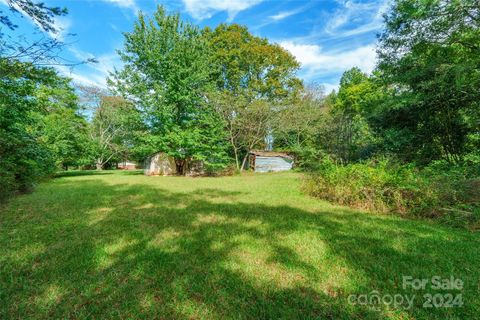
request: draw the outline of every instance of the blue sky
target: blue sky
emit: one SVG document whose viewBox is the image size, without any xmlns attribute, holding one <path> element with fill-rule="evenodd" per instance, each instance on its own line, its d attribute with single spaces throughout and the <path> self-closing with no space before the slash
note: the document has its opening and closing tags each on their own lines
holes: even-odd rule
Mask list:
<svg viewBox="0 0 480 320">
<path fill-rule="evenodd" d="M 324 85 L 327 91 L 337 87 L 341 74 L 347 69 L 357 66 L 366 72 L 371 72 L 375 65 L 375 56 L 376 34 L 382 29 L 382 14 L 388 9 L 388 0 L 351 0 L 273 1 L 251 0 L 189 0 L 167 1 L 141 0 L 44 0 L 46 5 L 68 7 L 69 15 L 56 19 L 56 24 L 61 31 L 57 34 L 49 34 L 71 44 L 64 51 L 63 56 L 74 59 L 98 58 L 99 64 L 78 66 L 73 69 L 59 67 L 60 71 L 79 83 L 105 86 L 105 78 L 114 67 L 121 68 L 121 63 L 116 53 L 116 49 L 121 49 L 123 42 L 122 32 L 130 31 L 139 10 L 150 15 L 155 9 L 157 4 L 163 4 L 170 11 L 179 11 L 183 18 L 202 26 L 215 26 L 223 22 L 238 23 L 248 26 L 252 33 L 278 43 L 293 54 L 302 65 L 298 75 L 308 83 L 313 82 Z M 24 34 L 28 36 L 32 32 L 33 24 L 24 18 L 15 34 Z M 0 6 L 4 6 L 4 0 L 0 0 Z"/>
</svg>

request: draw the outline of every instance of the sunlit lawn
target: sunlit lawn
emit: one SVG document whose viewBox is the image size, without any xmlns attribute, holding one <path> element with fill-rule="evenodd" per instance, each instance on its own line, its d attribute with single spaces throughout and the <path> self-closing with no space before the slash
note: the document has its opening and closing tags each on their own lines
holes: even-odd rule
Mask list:
<svg viewBox="0 0 480 320">
<path fill-rule="evenodd" d="M 359 212 L 327 204 L 300 194 L 300 177 L 297 173 L 253 175 L 216 178 L 146 177 L 137 172 L 106 172 L 102 174 L 74 175 L 58 178 L 39 186 L 33 194 L 17 197 L 0 211 L 0 318 L 72 318 L 259 319 L 340 319 L 389 318 L 480 319 L 480 237 L 478 233 L 452 229 L 429 223 Z M 402 275 L 428 279 L 434 276 L 461 278 L 465 289 L 457 291 L 415 290 L 402 288 Z M 380 296 L 400 294 L 416 295 L 412 309 L 378 304 L 368 306 L 348 303 L 349 294 L 371 294 L 375 289 Z M 463 294 L 463 307 L 422 309 L 425 293 Z"/>
</svg>

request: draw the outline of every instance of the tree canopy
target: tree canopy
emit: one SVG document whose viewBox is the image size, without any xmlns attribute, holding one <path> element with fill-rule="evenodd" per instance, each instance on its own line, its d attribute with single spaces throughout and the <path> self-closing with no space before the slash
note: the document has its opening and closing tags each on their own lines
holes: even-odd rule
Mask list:
<svg viewBox="0 0 480 320">
<path fill-rule="evenodd" d="M 386 29 L 380 38 L 379 59 L 379 70 L 383 81 L 393 89 L 392 102 L 383 109 L 379 122 L 383 128 L 405 143 L 400 147 L 410 149 L 407 159 L 426 161 L 442 158 L 457 162 L 463 154 L 472 150 L 472 135 L 478 135 L 478 115 L 480 96 L 478 89 L 480 82 L 480 8 L 477 0 L 433 1 L 396 0 L 385 21 Z"/>
<path fill-rule="evenodd" d="M 132 100 L 143 110 L 151 135 L 150 141 L 156 150 L 165 152 L 176 158 L 177 172 L 184 172 L 190 160 L 204 160 L 206 164 L 216 165 L 221 163 L 226 157 L 225 148 L 220 119 L 206 100 L 207 94 L 211 87 L 210 77 L 211 71 L 211 63 L 209 49 L 201 30 L 197 27 L 181 20 L 178 14 L 168 15 L 160 5 L 152 18 L 140 15 L 131 33 L 126 33 L 124 49 L 118 53 L 125 64 L 123 69 L 115 74 L 111 82 L 119 93 Z"/>
<path fill-rule="evenodd" d="M 214 68 L 211 77 L 216 93 L 211 96 L 211 100 L 223 120 L 238 171 L 243 170 L 250 150 L 259 147 L 265 147 L 265 138 L 272 133 L 281 109 L 291 105 L 303 86 L 302 81 L 295 75 L 300 65 L 290 53 L 278 45 L 270 43 L 267 39 L 260 38 L 252 35 L 246 27 L 235 24 L 222 24 L 213 30 L 206 29 L 204 34 L 209 44 Z"/>
</svg>

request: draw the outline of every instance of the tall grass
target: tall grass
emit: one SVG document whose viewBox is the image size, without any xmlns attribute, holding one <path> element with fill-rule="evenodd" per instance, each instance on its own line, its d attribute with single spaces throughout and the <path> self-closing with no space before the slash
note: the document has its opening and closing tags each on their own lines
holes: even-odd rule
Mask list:
<svg viewBox="0 0 480 320">
<path fill-rule="evenodd" d="M 324 159 L 316 170 L 307 177 L 303 185 L 304 190 L 313 196 L 337 203 L 342 205 L 384 213 L 396 213 L 403 216 L 432 218 L 439 219 L 448 224 L 467 226 L 475 228 L 479 227 L 479 197 L 480 183 L 478 166 L 458 165 L 451 165 L 441 162 L 434 163 L 428 167 L 420 169 L 412 165 L 401 165 L 388 160 L 371 161 L 346 165 L 338 164 L 329 159 Z"/>
</svg>

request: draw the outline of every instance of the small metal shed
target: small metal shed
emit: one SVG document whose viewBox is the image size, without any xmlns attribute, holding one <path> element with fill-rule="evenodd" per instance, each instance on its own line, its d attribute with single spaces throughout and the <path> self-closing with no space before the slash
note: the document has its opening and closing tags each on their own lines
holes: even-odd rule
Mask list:
<svg viewBox="0 0 480 320">
<path fill-rule="evenodd" d="M 249 155 L 249 167 L 256 172 L 267 172 L 286 171 L 291 170 L 293 166 L 294 160 L 292 156 L 286 153 L 281 152 L 263 151 L 251 151 Z"/>
</svg>

